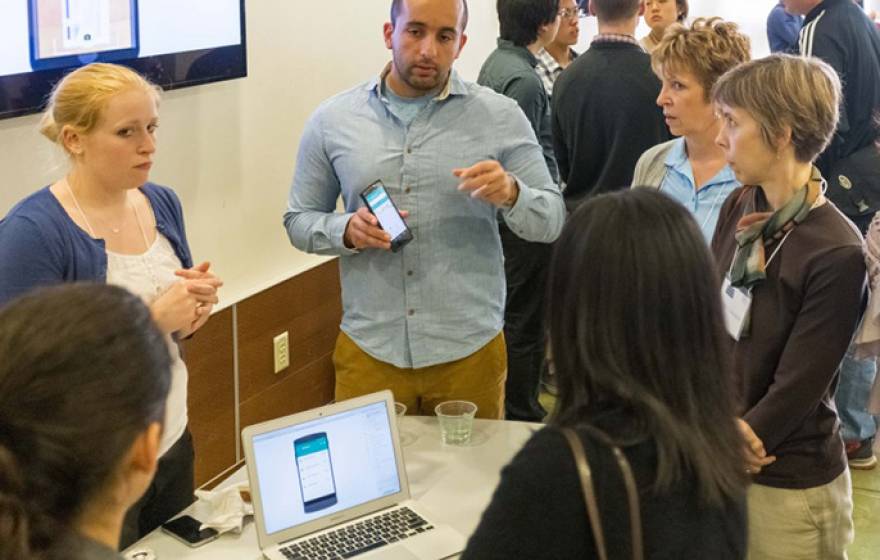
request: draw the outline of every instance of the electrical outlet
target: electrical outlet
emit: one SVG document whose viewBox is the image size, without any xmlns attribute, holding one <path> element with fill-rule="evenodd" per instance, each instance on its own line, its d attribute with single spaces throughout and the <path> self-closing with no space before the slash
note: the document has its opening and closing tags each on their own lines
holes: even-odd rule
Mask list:
<svg viewBox="0 0 880 560">
<path fill-rule="evenodd" d="M 288 331 L 285 331 L 273 338 L 274 356 L 274 372 L 277 373 L 289 367 L 290 361 L 289 340 Z"/>
</svg>

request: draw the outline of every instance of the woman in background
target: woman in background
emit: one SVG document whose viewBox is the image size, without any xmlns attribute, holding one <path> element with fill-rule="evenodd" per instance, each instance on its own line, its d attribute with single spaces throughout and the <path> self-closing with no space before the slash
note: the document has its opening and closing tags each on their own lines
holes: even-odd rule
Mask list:
<svg viewBox="0 0 880 560">
<path fill-rule="evenodd" d="M 121 558 L 116 552 L 125 513 L 143 494 L 155 474 L 166 399 L 171 380 L 170 359 L 164 338 L 141 299 L 118 287 L 80 284 L 43 289 L 16 300 L 0 310 L 0 560 L 109 560 Z"/>
<path fill-rule="evenodd" d="M 679 203 L 649 189 L 634 189 L 596 197 L 581 205 L 569 219 L 555 249 L 548 285 L 548 320 L 550 351 L 558 375 L 559 397 L 550 424 L 536 433 L 502 472 L 501 481 L 462 559 L 558 558 L 599 558 L 590 524 L 597 518 L 588 516 L 575 462 L 561 429 L 572 428 L 585 449 L 592 472 L 606 548 L 615 552 L 613 558 L 632 558 L 631 531 L 625 484 L 609 442 L 620 447 L 632 467 L 639 497 L 645 557 L 655 559 L 710 558 L 717 560 L 745 558 L 746 542 L 744 444 L 735 421 L 725 353 L 719 290 L 708 248 L 693 218 Z"/>
<path fill-rule="evenodd" d="M 640 40 L 642 47 L 650 54 L 662 39 L 667 28 L 676 22 L 682 23 L 686 20 L 689 10 L 688 0 L 645 0 L 644 20 L 651 30 L 649 34 Z"/>
<path fill-rule="evenodd" d="M 711 240 L 721 207 L 728 195 L 740 185 L 726 161 L 724 152 L 715 142 L 721 125 L 710 99 L 711 90 L 717 80 L 730 69 L 750 59 L 750 40 L 739 31 L 736 25 L 717 18 L 706 19 L 698 18 L 689 28 L 676 24 L 670 27 L 660 43 L 651 54 L 653 69 L 663 85 L 657 103 L 662 109 L 670 132 L 679 138 L 654 146 L 642 155 L 635 168 L 632 186 L 648 186 L 657 189 L 681 203 L 694 215 L 708 244 Z"/>
<path fill-rule="evenodd" d="M 173 190 L 147 182 L 156 147 L 159 90 L 129 68 L 110 64 L 92 64 L 71 72 L 57 84 L 43 118 L 41 132 L 51 141 L 60 145 L 69 157 L 70 168 L 64 177 L 19 202 L 0 223 L 0 305 L 35 287 L 66 282 L 89 281 L 120 285 L 143 298 L 166 337 L 174 359 L 158 474 L 143 500 L 133 507 L 122 539 L 126 545 L 147 533 L 191 503 L 193 487 L 193 445 L 187 426 L 187 371 L 175 341 L 194 333 L 206 322 L 216 301 L 220 280 L 211 273 L 207 262 L 194 267 L 185 234 L 181 205 Z"/>
<path fill-rule="evenodd" d="M 712 244 L 724 293 L 741 425 L 752 450 L 748 464 L 754 480 L 748 491 L 750 559 L 844 559 L 853 536 L 851 483 L 833 397 L 838 384 L 839 368 L 861 314 L 866 271 L 859 231 L 823 194 L 825 182 L 813 161 L 827 147 L 837 126 L 841 84 L 833 68 L 818 59 L 777 54 L 741 65 L 724 75 L 715 86 L 713 99 L 723 122 L 718 141 L 743 188 L 735 190 L 723 205 Z"/>
</svg>

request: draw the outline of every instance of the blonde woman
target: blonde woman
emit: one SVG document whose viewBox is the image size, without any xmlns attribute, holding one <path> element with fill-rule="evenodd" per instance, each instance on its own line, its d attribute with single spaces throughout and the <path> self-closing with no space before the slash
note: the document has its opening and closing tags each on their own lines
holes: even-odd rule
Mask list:
<svg viewBox="0 0 880 560">
<path fill-rule="evenodd" d="M 145 497 L 131 509 L 122 537 L 123 546 L 144 535 L 192 502 L 193 476 L 193 443 L 187 427 L 186 387 L 188 374 L 175 341 L 196 331 L 207 321 L 221 284 L 206 262 L 194 267 L 187 242 L 180 203 L 173 190 L 147 182 L 156 149 L 159 90 L 131 69 L 111 64 L 91 64 L 68 74 L 55 88 L 43 118 L 41 132 L 65 151 L 70 163 L 67 175 L 19 202 L 0 223 L 0 305 L 35 287 L 66 282 L 97 282 L 119 285 L 142 297 L 165 336 L 173 358 L 171 390 L 168 397 L 158 473 Z"/>
<path fill-rule="evenodd" d="M 644 20 L 651 30 L 649 34 L 640 40 L 642 46 L 649 54 L 653 51 L 663 38 L 665 32 L 669 26 L 677 22 L 682 24 L 686 19 L 689 12 L 688 0 L 645 0 Z"/>
<path fill-rule="evenodd" d="M 677 138 L 649 149 L 640 158 L 634 171 L 633 186 L 645 186 L 657 189 L 684 205 L 694 216 L 707 242 L 711 241 L 721 207 L 728 195 L 740 185 L 727 163 L 724 152 L 714 141 L 721 127 L 710 98 L 712 87 L 725 72 L 750 59 L 750 40 L 739 31 L 737 25 L 717 18 L 705 19 L 694 20 L 690 28 L 674 23 L 651 55 L 653 69 L 663 85 L 656 103 L 662 108 L 667 126 Z"/>
<path fill-rule="evenodd" d="M 839 376 L 839 366 L 855 331 L 864 294 L 865 272 L 861 237 L 853 224 L 823 195 L 825 181 L 813 162 L 829 143 L 837 125 L 841 85 L 836 73 L 826 62 L 779 54 L 741 65 L 723 76 L 713 89 L 713 100 L 723 121 L 717 141 L 743 187 L 734 191 L 723 205 L 712 244 L 721 280 L 741 418 L 740 426 L 747 442 L 745 465 L 754 482 L 748 491 L 749 559 L 844 559 L 853 535 L 850 476 L 833 399 Z"/>
</svg>

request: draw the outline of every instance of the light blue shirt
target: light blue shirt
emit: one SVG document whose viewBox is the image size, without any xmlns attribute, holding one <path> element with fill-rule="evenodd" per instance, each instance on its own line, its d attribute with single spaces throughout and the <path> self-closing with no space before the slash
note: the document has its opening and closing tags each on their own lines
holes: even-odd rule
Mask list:
<svg viewBox="0 0 880 560">
<path fill-rule="evenodd" d="M 730 167 L 726 165 L 697 192 L 692 168 L 686 152 L 684 138 L 677 138 L 665 160 L 666 172 L 660 186 L 660 191 L 681 203 L 693 214 L 707 242 L 711 242 L 722 205 L 732 191 L 741 186 Z"/>
<path fill-rule="evenodd" d="M 421 367 L 453 361 L 475 353 L 502 330 L 506 287 L 497 216 L 499 212 L 512 231 L 528 241 L 551 242 L 558 237 L 566 216 L 561 194 L 550 176 L 534 132 L 516 102 L 483 87 L 462 80 L 453 72 L 445 89 L 417 114 L 408 128 L 394 115 L 377 79 L 325 101 L 310 118 L 302 138 L 284 222 L 293 245 L 305 252 L 340 256 L 343 310 L 342 329 L 365 353 L 398 367 Z M 380 179 L 399 208 L 410 212 L 407 222 L 415 238 L 398 253 L 369 249 L 358 252 L 345 248 L 342 237 L 351 215 L 361 206 L 360 191 Z M 502 210 L 457 190 L 459 181 L 451 172 L 492 158 L 516 178 L 520 191 L 514 207 Z M 333 213 L 341 193 L 345 212 Z"/>
</svg>

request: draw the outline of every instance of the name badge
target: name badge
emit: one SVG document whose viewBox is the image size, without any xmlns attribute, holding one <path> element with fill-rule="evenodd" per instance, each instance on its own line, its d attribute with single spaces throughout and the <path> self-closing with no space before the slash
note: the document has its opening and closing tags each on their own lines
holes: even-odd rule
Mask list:
<svg viewBox="0 0 880 560">
<path fill-rule="evenodd" d="M 724 313 L 725 325 L 729 334 L 736 340 L 739 340 L 748 318 L 752 301 L 752 296 L 749 290 L 732 286 L 728 277 L 725 276 L 722 287 L 722 298 Z"/>
</svg>

